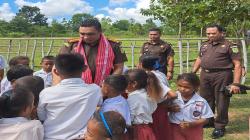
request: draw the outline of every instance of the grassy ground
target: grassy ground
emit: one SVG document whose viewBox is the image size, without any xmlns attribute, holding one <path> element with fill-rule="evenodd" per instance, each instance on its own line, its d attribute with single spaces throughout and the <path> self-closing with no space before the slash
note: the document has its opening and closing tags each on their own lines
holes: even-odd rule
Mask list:
<svg viewBox="0 0 250 140">
<path fill-rule="evenodd" d="M 34 62 L 33 60 L 32 65 L 34 65 L 34 69 L 36 70 L 40 69 L 39 64 L 42 57 L 42 44 L 44 44 L 44 50 L 45 56 L 49 49 L 51 42 L 54 46 L 51 50 L 50 55 L 56 55 L 60 47 L 63 45 L 64 39 L 55 40 L 53 43 L 51 40 L 46 40 L 40 39 L 35 42 L 31 39 L 27 45 L 27 39 L 21 40 L 22 41 L 14 40 L 11 42 L 11 46 L 9 49 L 9 44 L 10 44 L 9 40 L 0 40 L 0 55 L 10 58 L 14 56 L 21 55 L 25 55 L 26 47 L 27 46 L 28 54 L 26 55 L 32 58 L 33 51 L 35 48 Z M 221 140 L 248 140 L 248 123 L 249 125 L 248 119 L 250 115 L 250 94 L 245 95 L 234 95 L 231 99 L 231 101 L 229 113 L 230 121 L 228 125 L 227 130 L 225 137 L 221 138 Z M 193 60 L 197 57 L 198 51 L 197 53 L 198 44 L 197 40 L 186 40 L 182 42 L 183 47 L 182 52 L 182 59 L 185 63 L 188 55 L 189 60 Z M 144 41 L 143 40 L 135 41 L 128 41 L 122 40 L 123 49 L 126 53 L 128 57 L 128 61 L 125 65 L 131 66 L 132 62 L 131 61 L 132 57 L 131 50 L 130 46 L 135 46 L 135 61 L 134 65 L 138 63 L 139 52 L 142 45 Z M 193 62 L 180 64 L 179 61 L 180 57 L 179 56 L 179 50 L 177 46 L 177 40 L 168 40 L 173 45 L 175 52 L 175 74 L 174 79 L 175 79 L 179 72 L 179 68 L 182 64 L 184 72 L 190 72 Z M 204 134 L 204 140 L 211 140 L 210 136 L 213 129 L 209 128 L 210 129 L 205 129 Z M 187 45 L 189 41 L 190 47 L 190 53 L 191 54 L 187 55 Z M 171 87 L 176 87 L 173 79 L 170 83 L 171 83 Z M 246 85 L 250 85 L 249 77 L 248 76 Z M 9 56 L 5 53 L 9 51 L 12 52 Z M 34 47 L 35 43 L 37 47 Z M 19 48 L 20 45 L 20 50 Z"/>
</svg>

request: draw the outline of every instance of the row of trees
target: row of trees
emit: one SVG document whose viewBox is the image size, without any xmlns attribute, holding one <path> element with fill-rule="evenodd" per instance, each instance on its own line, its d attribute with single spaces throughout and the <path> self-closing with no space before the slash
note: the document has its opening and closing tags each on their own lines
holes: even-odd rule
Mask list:
<svg viewBox="0 0 250 140">
<path fill-rule="evenodd" d="M 210 23 L 217 23 L 222 25 L 227 28 L 229 36 L 240 37 L 244 36 L 245 32 L 250 29 L 250 0 L 151 0 L 149 9 L 142 9 L 141 13 L 147 16 L 154 17 L 147 20 L 145 24 L 137 23 L 134 19 L 126 20 L 119 20 L 113 23 L 110 18 L 104 18 L 100 20 L 106 35 L 118 37 L 137 37 L 146 36 L 149 28 L 156 27 L 156 25 L 153 21 L 154 19 L 161 21 L 161 28 L 164 34 L 184 35 L 188 34 L 201 36 L 204 31 L 204 26 Z M 48 20 L 40 11 L 38 7 L 23 6 L 9 23 L 0 19 L 0 37 L 21 37 L 25 36 L 38 37 L 40 36 L 45 37 L 72 36 L 78 36 L 78 28 L 81 22 L 85 18 L 93 18 L 93 16 L 89 14 L 83 13 L 73 15 L 71 19 L 68 20 L 64 19 L 60 22 L 54 20 L 48 25 Z"/>
<path fill-rule="evenodd" d="M 78 29 L 81 22 L 84 18 L 94 18 L 92 15 L 84 13 L 78 14 L 73 15 L 71 19 L 69 20 L 64 19 L 60 22 L 54 20 L 48 25 L 48 20 L 45 15 L 41 14 L 40 9 L 37 7 L 23 6 L 16 15 L 10 22 L 5 22 L 7 21 L 0 20 L 0 37 L 24 37 L 22 36 L 30 37 L 28 36 L 35 37 L 49 37 L 54 36 L 52 37 L 65 36 L 78 36 Z M 156 26 L 152 19 L 148 19 L 145 24 L 136 23 L 133 19 L 129 20 L 119 20 L 113 23 L 110 18 L 104 18 L 100 20 L 105 34 L 109 35 L 118 36 L 122 35 L 124 37 L 128 36 L 129 37 L 142 36 L 147 34 L 148 29 Z"/>
</svg>

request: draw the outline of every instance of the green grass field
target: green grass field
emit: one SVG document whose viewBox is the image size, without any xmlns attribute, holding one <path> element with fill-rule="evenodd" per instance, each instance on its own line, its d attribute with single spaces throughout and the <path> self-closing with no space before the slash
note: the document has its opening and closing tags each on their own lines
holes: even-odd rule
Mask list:
<svg viewBox="0 0 250 140">
<path fill-rule="evenodd" d="M 50 50 L 50 55 L 56 55 L 59 49 L 63 45 L 64 39 L 62 38 L 51 42 L 51 40 L 45 39 L 37 39 L 36 43 L 33 39 L 29 39 L 29 43 L 27 43 L 27 39 L 17 40 L 12 40 L 10 48 L 10 41 L 6 40 L 0 39 L 0 55 L 3 55 L 6 59 L 14 56 L 21 55 L 26 55 L 32 58 L 32 54 L 35 53 L 34 57 L 34 61 L 31 62 L 35 70 L 40 69 L 39 64 L 42 57 L 42 47 L 45 54 Z M 231 99 L 230 109 L 229 112 L 230 120 L 225 137 L 221 138 L 221 140 L 248 140 L 248 123 L 249 125 L 248 119 L 250 115 L 250 94 L 244 95 L 234 95 Z M 193 61 L 187 64 L 186 61 L 188 56 L 189 60 L 193 60 L 197 57 L 198 51 L 198 44 L 197 40 L 186 40 L 182 42 L 183 47 L 182 52 L 182 61 L 185 63 L 181 64 L 179 62 L 179 51 L 177 43 L 178 39 L 173 39 L 168 41 L 172 44 L 175 51 L 175 74 L 174 79 L 175 79 L 179 71 L 180 65 L 184 66 L 183 67 L 183 72 L 190 72 Z M 127 67 L 132 65 L 132 59 L 131 46 L 135 46 L 134 55 L 134 60 L 135 60 L 134 64 L 137 64 L 139 55 L 140 48 L 145 40 L 121 40 L 122 42 L 123 49 L 126 53 L 128 58 L 128 62 L 126 62 Z M 204 139 L 207 140 L 211 139 L 210 137 L 212 130 L 211 128 L 209 129 L 205 129 L 204 134 Z M 188 41 L 190 45 L 190 50 L 189 55 L 187 55 L 187 45 Z M 169 83 L 171 83 L 171 87 L 175 88 L 175 80 L 173 80 Z M 249 76 L 248 76 L 246 83 L 248 85 L 250 85 Z M 51 44 L 55 47 L 50 48 L 49 50 Z M 8 57 L 7 52 L 11 52 Z"/>
</svg>

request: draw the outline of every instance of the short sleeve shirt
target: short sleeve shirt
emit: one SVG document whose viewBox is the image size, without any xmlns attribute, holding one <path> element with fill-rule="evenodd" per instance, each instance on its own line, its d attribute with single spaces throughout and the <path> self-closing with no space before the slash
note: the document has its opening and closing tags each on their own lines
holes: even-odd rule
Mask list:
<svg viewBox="0 0 250 140">
<path fill-rule="evenodd" d="M 239 47 L 235 44 L 224 39 L 217 42 L 212 42 L 208 41 L 203 43 L 200 49 L 200 53 L 199 54 L 201 61 L 201 67 L 205 69 L 230 69 L 234 67 L 232 61 L 233 60 L 237 60 L 241 61 L 241 55 Z"/>
<path fill-rule="evenodd" d="M 6 63 L 4 57 L 0 55 L 0 69 L 4 69 L 6 67 Z"/>
<path fill-rule="evenodd" d="M 166 67 L 167 65 L 167 58 L 170 56 L 174 56 L 174 51 L 171 45 L 172 44 L 167 43 L 162 40 L 158 41 L 160 42 L 154 44 L 150 42 L 148 42 L 144 43 L 141 49 L 141 54 L 147 54 L 157 56 L 160 58 L 160 63 L 162 67 L 162 70 L 159 71 L 163 72 L 165 75 L 167 71 Z"/>
<path fill-rule="evenodd" d="M 200 96 L 196 93 L 193 96 L 187 103 L 184 102 L 181 96 L 181 92 L 177 92 L 177 99 L 174 100 L 174 103 L 178 105 L 180 108 L 180 112 L 171 112 L 169 116 L 170 122 L 177 124 L 179 124 L 183 121 L 192 122 L 204 118 L 202 119 L 207 119 L 213 117 L 214 115 L 206 100 Z"/>
</svg>

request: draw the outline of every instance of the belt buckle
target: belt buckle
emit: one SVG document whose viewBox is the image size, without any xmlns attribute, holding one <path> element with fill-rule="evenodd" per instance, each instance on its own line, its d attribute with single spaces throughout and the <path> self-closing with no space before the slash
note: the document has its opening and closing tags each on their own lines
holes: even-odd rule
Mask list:
<svg viewBox="0 0 250 140">
<path fill-rule="evenodd" d="M 205 72 L 211 72 L 209 70 L 205 69 Z"/>
</svg>

